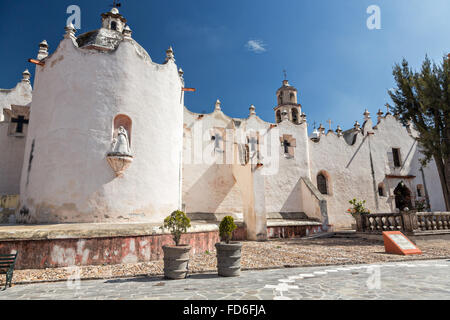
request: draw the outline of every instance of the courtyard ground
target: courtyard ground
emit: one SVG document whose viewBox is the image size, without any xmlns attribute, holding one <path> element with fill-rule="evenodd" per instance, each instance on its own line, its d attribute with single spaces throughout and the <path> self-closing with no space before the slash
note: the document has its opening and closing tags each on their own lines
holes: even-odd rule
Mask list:
<svg viewBox="0 0 450 320">
<path fill-rule="evenodd" d="M 314 239 L 281 239 L 258 242 L 247 241 L 243 242 L 241 265 L 243 270 L 250 270 L 288 268 L 307 266 L 343 265 L 356 264 L 370 264 L 375 263 L 433 259 L 450 259 L 450 242 L 442 240 L 430 240 L 417 243 L 423 254 L 419 255 L 404 256 L 385 254 L 383 242 L 351 238 L 316 238 Z M 59 281 L 74 277 L 84 279 L 100 279 L 141 276 L 158 276 L 163 274 L 163 260 L 149 262 L 129 264 L 96 266 L 84 266 L 77 268 L 52 268 L 36 270 L 15 270 L 13 284 L 38 282 Z M 189 269 L 191 273 L 216 272 L 216 258 L 215 251 L 198 253 L 190 260 Z M 4 276 L 0 278 L 0 283 L 4 283 Z"/>
<path fill-rule="evenodd" d="M 243 271 L 239 277 L 226 278 L 218 277 L 216 273 L 191 274 L 187 279 L 177 280 L 164 280 L 161 276 L 147 277 L 140 277 L 30 284 L 13 286 L 5 291 L 0 291 L 0 300 L 79 299 L 123 300 L 134 299 L 168 300 L 172 299 L 187 300 L 185 306 L 189 306 L 194 300 L 276 300 L 343 299 L 347 300 L 364 299 L 425 299 L 450 300 L 450 260 L 435 260 L 380 263 L 376 264 L 290 268 L 266 270 Z M 226 308 L 222 308 L 217 314 L 226 314 Z M 180 316 L 184 308 L 179 308 Z"/>
</svg>

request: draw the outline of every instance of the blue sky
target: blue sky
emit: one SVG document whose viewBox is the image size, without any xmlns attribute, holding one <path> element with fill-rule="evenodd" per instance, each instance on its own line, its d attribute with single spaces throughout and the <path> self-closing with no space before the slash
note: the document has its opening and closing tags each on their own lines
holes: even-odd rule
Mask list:
<svg viewBox="0 0 450 320">
<path fill-rule="evenodd" d="M 313 122 L 326 124 L 326 119 L 332 119 L 334 129 L 338 123 L 344 129 L 351 127 L 355 120 L 362 121 L 362 113 L 366 107 L 375 119 L 378 108 L 385 110 L 384 104 L 389 101 L 387 90 L 393 86 L 392 66 L 404 57 L 417 69 L 426 54 L 438 62 L 450 49 L 450 0 L 419 1 L 415 0 L 233 0 L 226 1 L 206 0 L 185 1 L 141 0 L 123 0 L 120 11 L 127 18 L 135 39 L 147 50 L 154 61 L 162 63 L 168 46 L 173 45 L 177 64 L 185 71 L 186 86 L 196 88 L 198 92 L 186 94 L 186 104 L 193 112 L 211 112 L 218 97 L 222 102 L 222 110 L 232 117 L 247 117 L 249 105 L 254 104 L 258 115 L 266 121 L 274 121 L 273 108 L 276 103 L 275 91 L 280 87 L 283 76 L 282 70 L 286 68 L 288 81 L 299 89 L 299 97 L 311 129 Z M 81 7 L 81 27 L 77 34 L 99 28 L 100 14 L 110 9 L 111 0 L 33 0 L 0 0 L 0 30 L 2 34 L 0 88 L 11 88 L 20 80 L 22 71 L 27 68 L 34 74 L 34 67 L 26 61 L 36 56 L 39 41 L 47 39 L 52 53 L 62 38 L 67 17 L 66 9 L 71 3 Z M 365 24 L 369 15 L 365 12 L 369 5 L 378 5 L 381 10 L 381 30 L 369 30 Z"/>
</svg>

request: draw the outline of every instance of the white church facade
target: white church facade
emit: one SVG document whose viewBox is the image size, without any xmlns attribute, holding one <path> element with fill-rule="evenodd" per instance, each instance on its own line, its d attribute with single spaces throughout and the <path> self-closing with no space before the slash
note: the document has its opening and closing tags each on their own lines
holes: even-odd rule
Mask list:
<svg viewBox="0 0 450 320">
<path fill-rule="evenodd" d="M 423 168 L 420 164 L 421 153 L 414 128 L 402 126 L 395 116 L 380 111 L 374 118 L 366 110 L 363 123 L 344 131 L 339 127 L 334 131 L 319 127 L 312 136 L 308 135 L 306 114 L 298 92 L 286 79 L 276 93 L 275 122 L 266 122 L 258 117 L 254 106 L 250 106 L 248 118 L 242 119 L 229 117 L 222 110 L 221 102 L 217 101 L 211 114 L 192 113 L 184 105 L 185 84 L 182 70 L 177 67 L 172 48 L 167 49 L 166 60 L 161 64 L 155 63 L 148 54 L 135 40 L 125 18 L 114 7 L 110 12 L 102 14 L 102 25 L 100 29 L 76 36 L 74 26 L 67 26 L 64 38 L 52 54 L 48 54 L 48 45 L 44 40 L 40 45 L 32 90 L 29 71 L 25 71 L 22 79 L 13 90 L 0 90 L 0 195 L 19 195 L 19 204 L 11 223 L 70 223 L 141 222 L 160 223 L 172 210 L 183 209 L 190 215 L 205 218 L 231 214 L 244 221 L 250 239 L 265 239 L 268 218 L 319 221 L 323 228 L 349 228 L 355 221 L 347 211 L 351 198 L 364 199 L 371 212 L 393 212 L 406 207 L 412 209 L 416 200 L 425 199 L 433 211 L 445 211 L 445 205 L 434 161 Z"/>
</svg>

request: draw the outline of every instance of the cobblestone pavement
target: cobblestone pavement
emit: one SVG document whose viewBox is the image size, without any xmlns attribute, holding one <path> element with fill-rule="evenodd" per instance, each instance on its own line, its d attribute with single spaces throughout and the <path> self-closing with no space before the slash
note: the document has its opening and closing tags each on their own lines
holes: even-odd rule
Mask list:
<svg viewBox="0 0 450 320">
<path fill-rule="evenodd" d="M 440 299 L 450 300 L 450 260 L 435 260 L 374 264 L 319 267 L 291 268 L 257 271 L 245 271 L 237 278 L 223 278 L 213 274 L 194 274 L 183 280 L 171 281 L 156 277 L 128 278 L 101 280 L 93 280 L 17 285 L 0 292 L 0 299 L 184 299 L 193 300 L 200 299 L 225 300 L 246 299 L 352 299 Z"/>
</svg>

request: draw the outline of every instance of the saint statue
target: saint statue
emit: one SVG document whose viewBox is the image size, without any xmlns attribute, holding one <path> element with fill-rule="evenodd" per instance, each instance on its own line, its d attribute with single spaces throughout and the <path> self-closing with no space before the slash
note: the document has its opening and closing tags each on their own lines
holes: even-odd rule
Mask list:
<svg viewBox="0 0 450 320">
<path fill-rule="evenodd" d="M 114 138 L 113 141 L 112 152 L 115 153 L 119 154 L 130 155 L 131 154 L 129 144 L 128 134 L 126 130 L 123 126 L 120 126 L 118 130 L 117 138 Z"/>
</svg>

